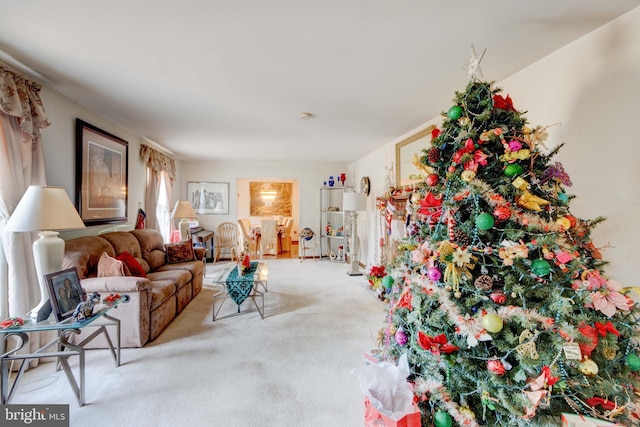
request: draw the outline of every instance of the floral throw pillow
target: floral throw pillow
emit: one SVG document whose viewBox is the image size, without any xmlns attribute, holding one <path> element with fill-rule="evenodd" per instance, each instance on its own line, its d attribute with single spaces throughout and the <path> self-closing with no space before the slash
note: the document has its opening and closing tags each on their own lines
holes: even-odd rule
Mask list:
<svg viewBox="0 0 640 427">
<path fill-rule="evenodd" d="M 166 253 L 167 255 L 167 263 L 170 264 L 196 260 L 195 259 L 193 248 L 193 244 L 190 240 L 186 240 L 178 243 L 165 244 Z"/>
<path fill-rule="evenodd" d="M 124 276 L 131 275 L 129 271 L 124 262 L 111 257 L 104 251 L 98 262 L 97 269 L 97 277 L 105 277 Z"/>
</svg>

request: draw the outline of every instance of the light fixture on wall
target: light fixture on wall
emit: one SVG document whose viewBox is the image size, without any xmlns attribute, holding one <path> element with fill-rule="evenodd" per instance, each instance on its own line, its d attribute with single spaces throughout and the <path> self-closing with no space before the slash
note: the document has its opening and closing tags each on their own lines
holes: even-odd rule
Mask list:
<svg viewBox="0 0 640 427">
<path fill-rule="evenodd" d="M 358 250 L 357 221 L 358 211 L 362 211 L 366 210 L 366 196 L 364 193 L 346 192 L 343 195 L 343 211 L 350 213 L 350 218 L 352 223 L 349 247 L 349 260 L 350 268 L 347 272 L 348 275 L 353 276 L 361 275 L 358 257 Z"/>
<path fill-rule="evenodd" d="M 29 312 L 28 317 L 36 321 L 46 320 L 51 311 L 45 275 L 62 270 L 65 245 L 64 240 L 58 237 L 58 232 L 49 230 L 65 230 L 86 228 L 84 224 L 66 192 L 63 188 L 42 186 L 29 186 L 6 224 L 5 231 L 22 232 L 40 231 L 40 238 L 33 243 L 33 254 L 40 291 L 40 302 Z"/>
<path fill-rule="evenodd" d="M 190 202 L 185 200 L 177 201 L 171 215 L 175 219 L 180 219 L 179 225 L 180 237 L 182 241 L 191 239 L 190 226 L 189 219 L 193 219 L 196 218 L 196 214 L 193 209 Z"/>
<path fill-rule="evenodd" d="M 260 196 L 264 203 L 268 205 L 272 204 L 276 198 L 278 194 L 276 189 L 272 188 L 271 183 L 267 183 L 260 191 Z"/>
</svg>

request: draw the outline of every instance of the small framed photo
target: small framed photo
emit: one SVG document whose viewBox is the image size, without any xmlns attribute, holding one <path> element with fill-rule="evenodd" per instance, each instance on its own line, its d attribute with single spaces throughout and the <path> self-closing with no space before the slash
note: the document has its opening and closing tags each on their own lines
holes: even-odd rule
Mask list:
<svg viewBox="0 0 640 427">
<path fill-rule="evenodd" d="M 187 196 L 196 214 L 220 214 L 229 215 L 229 182 L 187 182 Z"/>
<path fill-rule="evenodd" d="M 49 292 L 51 307 L 57 321 L 60 322 L 72 316 L 78 304 L 86 300 L 86 295 L 81 286 L 79 277 L 75 267 L 46 275 L 45 276 Z"/>
</svg>

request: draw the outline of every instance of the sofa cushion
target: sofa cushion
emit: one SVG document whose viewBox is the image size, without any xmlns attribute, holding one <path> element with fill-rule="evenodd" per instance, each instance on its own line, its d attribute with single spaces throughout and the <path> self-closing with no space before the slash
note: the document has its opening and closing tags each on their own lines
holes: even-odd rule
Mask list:
<svg viewBox="0 0 640 427">
<path fill-rule="evenodd" d="M 152 311 L 159 307 L 176 293 L 176 287 L 171 280 L 154 280 L 151 291 L 152 298 L 151 299 L 151 305 L 150 310 Z"/>
<path fill-rule="evenodd" d="M 140 247 L 142 259 L 148 264 L 149 268 L 146 272 L 155 271 L 166 263 L 166 255 L 164 247 L 164 242 L 161 234 L 157 230 L 149 229 L 138 229 L 128 232 L 131 234 L 138 240 Z"/>
<path fill-rule="evenodd" d="M 172 264 L 195 260 L 193 248 L 193 243 L 189 240 L 185 240 L 180 242 L 175 243 L 165 244 L 165 248 L 167 257 L 167 263 Z"/>
<path fill-rule="evenodd" d="M 104 252 L 100 258 L 98 263 L 97 270 L 97 277 L 129 276 L 131 275 L 129 271 L 124 262 L 111 257 L 105 252 Z"/>
<path fill-rule="evenodd" d="M 116 259 L 122 261 L 128 269 L 132 276 L 142 277 L 146 278 L 146 274 L 144 269 L 141 265 L 131 253 L 124 251 L 116 256 Z"/>
<path fill-rule="evenodd" d="M 165 269 L 164 267 L 159 270 L 155 272 L 151 272 L 147 274 L 147 278 L 153 282 L 160 281 L 170 281 L 176 285 L 176 290 L 182 287 L 191 281 L 193 276 L 190 271 L 183 269 Z"/>
<path fill-rule="evenodd" d="M 131 254 L 145 270 L 145 274 L 149 269 L 149 267 L 143 259 L 140 243 L 136 237 L 132 233 L 123 231 L 111 232 L 99 235 L 111 244 L 115 251 L 116 257 L 125 252 L 127 252 Z"/>
<path fill-rule="evenodd" d="M 84 236 L 82 237 L 74 238 L 66 241 L 62 268 L 65 269 L 76 267 L 80 279 L 91 277 L 97 277 L 97 268 L 99 260 L 105 251 L 109 256 L 114 257 L 115 253 L 113 248 L 108 241 L 98 236 Z"/>
</svg>

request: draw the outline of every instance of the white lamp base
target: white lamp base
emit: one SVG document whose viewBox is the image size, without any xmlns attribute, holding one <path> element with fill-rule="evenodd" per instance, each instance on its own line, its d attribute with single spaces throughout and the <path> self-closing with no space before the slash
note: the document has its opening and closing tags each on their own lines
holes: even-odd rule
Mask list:
<svg viewBox="0 0 640 427">
<path fill-rule="evenodd" d="M 58 237 L 59 232 L 51 231 L 39 232 L 40 238 L 33 243 L 33 251 L 36 270 L 40 291 L 40 301 L 28 314 L 31 320 L 41 321 L 46 319 L 51 312 L 51 307 L 49 301 L 49 293 L 45 275 L 61 270 L 64 252 L 65 244 L 64 240 Z"/>
<path fill-rule="evenodd" d="M 191 239 L 190 227 L 190 223 L 188 219 L 186 218 L 182 218 L 179 223 L 180 237 L 181 241 L 187 240 Z"/>
</svg>

